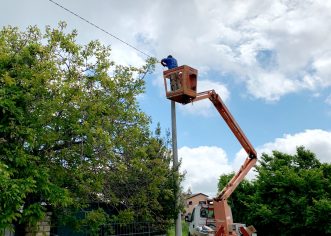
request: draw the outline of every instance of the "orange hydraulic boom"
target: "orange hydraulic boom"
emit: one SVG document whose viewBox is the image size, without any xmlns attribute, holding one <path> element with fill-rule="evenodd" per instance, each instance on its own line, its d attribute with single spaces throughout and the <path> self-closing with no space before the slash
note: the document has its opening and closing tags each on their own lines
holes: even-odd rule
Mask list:
<svg viewBox="0 0 331 236">
<path fill-rule="evenodd" d="M 223 189 L 214 199 L 214 211 L 216 223 L 216 236 L 237 235 L 232 229 L 233 219 L 231 209 L 227 204 L 227 200 L 239 184 L 242 181 L 249 171 L 255 164 L 257 160 L 257 154 L 255 150 L 250 142 L 247 138 L 234 118 L 218 94 L 213 90 L 202 92 L 197 94 L 196 98 L 192 100 L 192 102 L 197 101 L 208 98 L 213 104 L 227 124 L 242 146 L 248 155 L 244 163 L 240 169 Z M 245 228 L 241 228 L 242 231 L 247 231 Z M 247 234 L 241 232 L 245 235 L 250 235 L 249 231 Z"/>
<path fill-rule="evenodd" d="M 252 167 L 256 164 L 257 158 L 257 154 L 254 148 L 243 132 L 218 94 L 213 90 L 211 90 L 199 93 L 196 92 L 197 86 L 197 77 L 198 71 L 195 69 L 185 65 L 163 72 L 166 95 L 168 99 L 184 104 L 201 100 L 208 98 L 213 104 L 238 140 L 248 155 L 244 163 L 240 169 L 223 189 L 214 199 L 214 212 L 216 224 L 216 236 L 237 236 L 236 230 L 232 229 L 234 225 L 231 210 L 227 203 L 227 200 Z M 240 226 L 239 229 L 242 235 L 249 236 L 255 231 L 254 227 L 247 227 Z"/>
</svg>

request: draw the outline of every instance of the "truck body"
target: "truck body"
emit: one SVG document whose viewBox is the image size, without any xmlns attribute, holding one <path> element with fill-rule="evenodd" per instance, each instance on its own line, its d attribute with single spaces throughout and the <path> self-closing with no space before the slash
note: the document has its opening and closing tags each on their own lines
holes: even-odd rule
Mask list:
<svg viewBox="0 0 331 236">
<path fill-rule="evenodd" d="M 186 219 L 189 223 L 189 236 L 212 235 L 214 235 L 216 227 L 214 215 L 214 209 L 212 205 L 208 203 L 209 204 L 199 204 L 194 207 L 192 212 Z M 202 227 L 206 226 L 209 228 L 204 228 Z"/>
<path fill-rule="evenodd" d="M 214 213 L 214 209 L 213 202 L 209 202 L 206 204 L 199 204 L 194 207 L 192 213 L 185 218 L 185 219 L 189 224 L 189 232 L 188 236 L 215 236 L 216 232 L 216 222 Z M 238 235 L 244 235 L 241 231 L 241 229 L 245 229 L 247 231 L 254 231 L 251 226 L 250 227 L 246 227 L 246 225 L 241 223 L 233 223 L 230 228 L 232 233 Z M 258 235 L 254 232 L 253 232 L 249 235 L 254 236 Z"/>
</svg>

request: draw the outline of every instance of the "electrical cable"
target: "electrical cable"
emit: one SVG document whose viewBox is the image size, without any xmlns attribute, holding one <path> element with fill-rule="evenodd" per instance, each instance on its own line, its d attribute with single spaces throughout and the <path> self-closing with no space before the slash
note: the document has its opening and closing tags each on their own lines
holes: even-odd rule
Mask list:
<svg viewBox="0 0 331 236">
<path fill-rule="evenodd" d="M 110 33 L 104 29 L 95 24 L 81 16 L 65 7 L 56 2 L 52 0 L 47 0 L 50 2 L 54 4 L 68 12 L 73 15 L 77 17 L 94 27 L 98 29 L 112 37 L 125 44 L 133 49 L 146 56 L 149 58 L 154 58 L 154 57 L 146 53 L 132 45 L 128 43 L 116 36 Z"/>
</svg>

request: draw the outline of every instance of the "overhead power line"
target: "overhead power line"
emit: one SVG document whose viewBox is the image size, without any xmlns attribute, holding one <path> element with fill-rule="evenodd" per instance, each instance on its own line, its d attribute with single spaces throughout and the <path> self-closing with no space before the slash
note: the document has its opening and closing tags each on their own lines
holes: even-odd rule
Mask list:
<svg viewBox="0 0 331 236">
<path fill-rule="evenodd" d="M 94 27 L 98 29 L 112 37 L 125 44 L 133 49 L 146 56 L 149 58 L 150 58 L 154 57 L 146 53 L 134 46 L 121 39 L 113 34 L 112 34 L 104 29 L 95 24 L 81 16 L 65 7 L 56 2 L 52 0 L 47 0 L 54 4 L 68 12 L 73 15 L 77 17 Z"/>
</svg>

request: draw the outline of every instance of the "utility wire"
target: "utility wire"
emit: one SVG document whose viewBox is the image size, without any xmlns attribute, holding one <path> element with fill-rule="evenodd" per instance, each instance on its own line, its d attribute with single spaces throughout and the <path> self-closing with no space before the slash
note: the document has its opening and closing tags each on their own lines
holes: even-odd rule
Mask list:
<svg viewBox="0 0 331 236">
<path fill-rule="evenodd" d="M 47 0 L 54 4 L 68 12 L 84 21 L 89 24 L 107 34 L 121 42 L 125 44 L 133 49 L 146 56 L 149 58 L 153 58 L 154 57 L 146 53 L 132 45 L 128 43 L 116 36 L 110 33 L 104 29 L 95 24 L 81 16 L 65 7 L 56 2 L 52 0 Z"/>
</svg>

